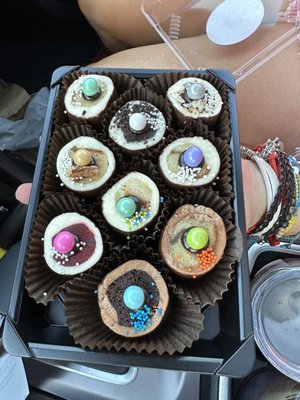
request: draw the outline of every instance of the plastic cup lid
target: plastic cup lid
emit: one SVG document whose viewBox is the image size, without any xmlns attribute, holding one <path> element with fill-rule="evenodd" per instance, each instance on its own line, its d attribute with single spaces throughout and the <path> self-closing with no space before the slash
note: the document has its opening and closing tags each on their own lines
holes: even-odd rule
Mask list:
<svg viewBox="0 0 300 400">
<path fill-rule="evenodd" d="M 208 36 L 211 41 L 219 45 L 230 45 L 238 43 L 244 40 L 253 34 L 261 24 L 264 16 L 264 7 L 261 0 L 225 0 L 217 7 L 212 12 L 207 22 L 206 31 Z"/>
<path fill-rule="evenodd" d="M 289 377 L 300 382 L 300 355 L 299 346 L 300 324 L 300 267 L 288 267 L 285 269 L 278 269 L 275 273 L 271 269 L 269 274 L 267 273 L 260 275 L 254 282 L 252 286 L 252 307 L 253 313 L 254 335 L 255 340 L 258 346 L 267 359 L 280 371 Z"/>
</svg>

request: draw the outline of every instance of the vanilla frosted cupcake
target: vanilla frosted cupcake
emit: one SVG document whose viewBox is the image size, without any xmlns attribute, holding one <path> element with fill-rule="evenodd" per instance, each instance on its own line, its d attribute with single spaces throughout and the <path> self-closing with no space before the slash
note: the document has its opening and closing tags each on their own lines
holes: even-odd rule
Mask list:
<svg viewBox="0 0 300 400">
<path fill-rule="evenodd" d="M 70 213 L 64 213 L 52 219 L 45 230 L 44 237 L 44 257 L 47 264 L 54 272 L 64 275 L 75 275 L 84 272 L 96 264 L 101 258 L 103 251 L 103 243 L 101 233 L 94 223 L 84 216 L 77 213 L 72 212 Z"/>
<path fill-rule="evenodd" d="M 93 194 L 110 179 L 115 169 L 115 159 L 114 155 L 107 147 L 97 140 L 91 137 L 85 136 L 80 136 L 67 144 L 61 149 L 58 155 L 56 165 L 58 175 L 65 186 L 70 189 L 77 192 L 87 194 Z"/>
<path fill-rule="evenodd" d="M 191 77 L 186 78 L 182 78 L 169 88 L 167 92 L 167 97 L 171 103 L 174 111 L 180 123 L 185 123 L 195 119 L 200 119 L 209 125 L 214 124 L 217 120 L 222 108 L 222 99 L 218 91 L 207 81 L 199 78 Z"/>
<path fill-rule="evenodd" d="M 158 214 L 160 202 L 160 197 L 158 189 L 155 183 L 144 174 L 137 172 L 131 172 L 120 180 L 105 193 L 102 198 L 102 213 L 107 222 L 115 229 L 121 233 L 125 234 L 138 231 L 146 227 Z"/>
<path fill-rule="evenodd" d="M 178 208 L 166 224 L 160 242 L 160 252 L 163 259 L 173 272 L 185 278 L 197 278 L 208 272 L 214 268 L 221 258 L 224 252 L 227 240 L 225 225 L 221 217 L 213 209 L 200 205 L 187 204 Z"/>
<path fill-rule="evenodd" d="M 112 101 L 115 97 L 116 93 L 113 82 L 109 77 L 103 75 L 93 74 L 86 74 L 81 76 L 77 79 L 69 86 L 65 95 L 64 102 L 66 110 L 71 120 L 83 119 L 92 124 L 98 123 L 100 115 Z"/>
<path fill-rule="evenodd" d="M 121 147 L 130 152 L 135 152 L 149 148 L 155 145 L 161 141 L 166 131 L 166 120 L 160 110 L 150 103 L 142 100 L 134 100 L 128 102 L 118 110 L 111 120 L 109 127 L 109 136 Z"/>
<path fill-rule="evenodd" d="M 168 289 L 164 280 L 158 271 L 147 261 L 134 259 L 125 263 L 108 273 L 98 287 L 98 302 L 102 321 L 113 331 L 119 335 L 131 338 L 142 336 L 150 333 L 160 325 L 164 317 L 168 307 L 169 299 Z"/>
<path fill-rule="evenodd" d="M 161 173 L 164 178 L 170 186 L 181 187 L 197 187 L 209 184 L 217 177 L 220 167 L 220 157 L 216 148 L 209 140 L 196 136 L 194 137 L 181 138 L 174 141 L 165 148 L 159 158 L 159 165 Z"/>
</svg>

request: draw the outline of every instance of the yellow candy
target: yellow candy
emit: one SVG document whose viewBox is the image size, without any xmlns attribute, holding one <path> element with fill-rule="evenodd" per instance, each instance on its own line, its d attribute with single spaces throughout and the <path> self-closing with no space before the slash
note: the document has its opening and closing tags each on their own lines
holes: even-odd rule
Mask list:
<svg viewBox="0 0 300 400">
<path fill-rule="evenodd" d="M 84 149 L 78 149 L 74 154 L 73 159 L 76 165 L 81 166 L 85 166 L 89 165 L 92 160 L 92 156 L 90 152 L 88 150 Z"/>
</svg>

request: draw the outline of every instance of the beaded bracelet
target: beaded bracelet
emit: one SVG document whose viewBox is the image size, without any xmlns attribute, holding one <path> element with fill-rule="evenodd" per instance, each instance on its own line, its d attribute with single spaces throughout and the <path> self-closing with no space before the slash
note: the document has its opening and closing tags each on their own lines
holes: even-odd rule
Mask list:
<svg viewBox="0 0 300 400">
<path fill-rule="evenodd" d="M 282 201 L 282 206 L 280 214 L 278 219 L 274 225 L 262 238 L 263 240 L 268 241 L 272 245 L 280 244 L 277 238 L 276 240 L 276 235 L 278 231 L 281 227 L 287 227 L 288 223 L 291 218 L 292 208 L 296 201 L 294 197 L 295 189 L 294 172 L 292 167 L 287 156 L 283 153 L 279 153 L 277 160 L 280 167 L 280 178 L 283 182 Z"/>
<path fill-rule="evenodd" d="M 299 176 L 298 172 L 294 173 L 295 187 L 295 197 L 296 201 L 293 207 L 292 206 L 290 210 L 291 212 L 291 217 L 287 225 L 286 224 L 281 227 L 278 231 L 276 235 L 277 239 L 281 238 L 287 235 L 288 233 L 292 228 L 295 224 L 297 220 L 297 213 L 299 206 L 300 202 L 299 191 Z"/>
</svg>

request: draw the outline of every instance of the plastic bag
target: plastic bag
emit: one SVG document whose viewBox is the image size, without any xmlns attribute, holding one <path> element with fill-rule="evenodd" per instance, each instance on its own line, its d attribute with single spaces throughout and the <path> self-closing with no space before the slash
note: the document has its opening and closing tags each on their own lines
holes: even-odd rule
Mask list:
<svg viewBox="0 0 300 400">
<path fill-rule="evenodd" d="M 39 138 L 42 132 L 44 123 L 49 96 L 49 92 L 48 88 L 44 87 L 31 99 L 28 106 L 23 119 L 17 121 L 13 121 L 0 117 L 0 150 L 9 150 L 13 151 L 21 149 L 35 148 L 39 146 Z"/>
</svg>

